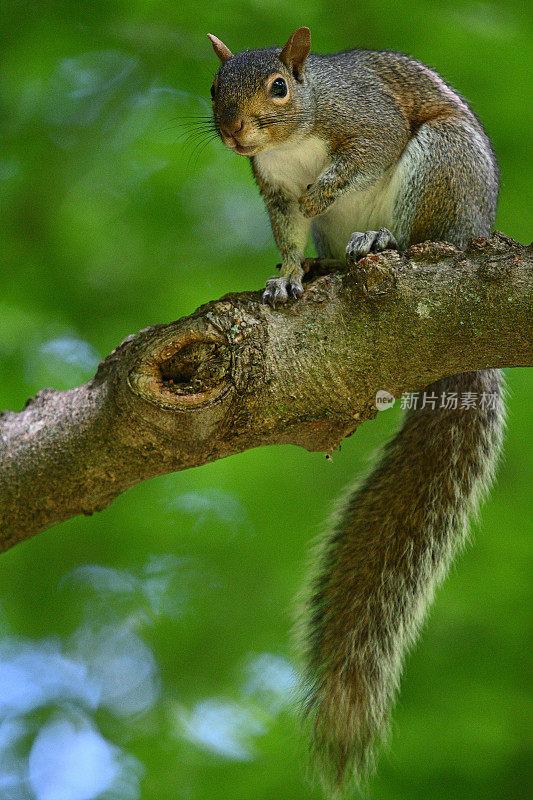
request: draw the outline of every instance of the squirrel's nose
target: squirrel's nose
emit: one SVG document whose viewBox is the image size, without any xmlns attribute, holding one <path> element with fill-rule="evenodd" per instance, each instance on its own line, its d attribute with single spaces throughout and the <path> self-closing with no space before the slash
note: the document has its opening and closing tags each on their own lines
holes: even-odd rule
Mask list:
<svg viewBox="0 0 533 800">
<path fill-rule="evenodd" d="M 244 126 L 244 121 L 242 117 L 240 117 L 229 122 L 225 122 L 224 125 L 219 126 L 221 130 L 226 136 L 231 137 L 237 134 L 243 130 Z"/>
</svg>

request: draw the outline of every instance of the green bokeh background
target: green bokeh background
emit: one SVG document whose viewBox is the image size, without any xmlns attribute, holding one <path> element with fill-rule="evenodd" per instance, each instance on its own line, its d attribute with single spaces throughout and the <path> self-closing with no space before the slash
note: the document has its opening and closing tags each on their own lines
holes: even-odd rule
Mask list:
<svg viewBox="0 0 533 800">
<path fill-rule="evenodd" d="M 219 142 L 188 139 L 187 116 L 208 113 L 209 84 L 217 63 L 204 34 L 214 32 L 235 50 L 283 43 L 295 26 L 310 25 L 315 51 L 328 52 L 356 46 L 404 51 L 433 66 L 470 101 L 491 135 L 502 172 L 497 228 L 527 244 L 533 233 L 531 181 L 531 17 L 522 3 L 368 0 L 364 4 L 319 0 L 236 0 L 232 3 L 158 0 L 6 1 L 0 9 L 0 407 L 17 409 L 40 387 L 68 388 L 91 377 L 96 362 L 127 335 L 153 323 L 171 321 L 227 291 L 260 288 L 278 258 L 247 162 L 223 149 Z M 66 641 L 88 612 L 99 625 L 102 617 L 83 601 L 95 588 L 63 590 L 65 576 L 86 563 L 140 575 L 150 559 L 173 555 L 188 568 L 174 575 L 180 607 L 147 615 L 140 599 L 131 594 L 125 610 L 111 591 L 102 599 L 114 621 L 127 619 L 155 655 L 162 694 L 151 710 L 126 721 L 99 712 L 94 719 L 101 733 L 143 763 L 142 799 L 257 800 L 320 798 L 304 777 L 304 747 L 292 708 L 243 691 L 248 664 L 261 654 L 289 660 L 293 598 L 301 584 L 308 546 L 336 496 L 399 421 L 396 409 L 361 427 L 329 464 L 322 455 L 288 447 L 262 449 L 137 486 L 93 518 L 75 518 L 20 545 L 0 558 L 0 635 Z M 366 794 L 374 799 L 517 799 L 531 797 L 530 593 L 532 440 L 529 414 L 533 375 L 525 370 L 509 371 L 509 430 L 499 480 L 474 529 L 475 543 L 460 559 L 438 597 L 421 641 L 408 661 L 395 718 L 393 742 Z M 182 720 L 204 701 L 216 699 L 241 712 L 245 755 L 224 754 L 185 736 Z M 250 717 L 262 728 L 248 731 Z"/>
</svg>

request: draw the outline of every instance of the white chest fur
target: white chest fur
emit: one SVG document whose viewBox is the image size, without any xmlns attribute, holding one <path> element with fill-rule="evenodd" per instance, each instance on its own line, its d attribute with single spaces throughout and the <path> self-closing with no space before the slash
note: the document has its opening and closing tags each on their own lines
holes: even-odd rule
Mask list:
<svg viewBox="0 0 533 800">
<path fill-rule="evenodd" d="M 395 219 L 395 203 L 402 181 L 408 167 L 404 157 L 369 188 L 350 191 L 343 194 L 332 204 L 326 213 L 313 219 L 313 228 L 318 232 L 330 255 L 336 258 L 343 258 L 346 246 L 352 233 L 356 231 L 376 230 L 383 226 L 398 235 Z M 273 148 L 255 156 L 255 164 L 262 178 L 271 186 L 278 187 L 289 197 L 297 201 L 304 193 L 308 185 L 314 182 L 331 161 L 326 142 L 318 137 L 308 137 L 298 142 Z"/>
<path fill-rule="evenodd" d="M 309 184 L 313 183 L 330 161 L 326 143 L 318 137 L 310 136 L 296 143 L 279 146 L 258 154 L 255 158 L 255 164 L 263 180 L 272 185 L 280 188 L 289 196 L 296 200 L 300 198 Z"/>
</svg>

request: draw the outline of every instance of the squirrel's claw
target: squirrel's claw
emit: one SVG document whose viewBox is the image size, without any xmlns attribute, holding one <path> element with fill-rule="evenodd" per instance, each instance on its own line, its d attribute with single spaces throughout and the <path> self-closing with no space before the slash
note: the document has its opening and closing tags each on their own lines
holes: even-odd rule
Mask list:
<svg viewBox="0 0 533 800">
<path fill-rule="evenodd" d="M 388 249 L 393 249 L 398 250 L 399 246 L 393 234 L 386 228 L 382 227 L 377 231 L 353 232 L 346 248 L 346 259 L 349 263 L 353 263 L 372 252 L 379 252 Z"/>
<path fill-rule="evenodd" d="M 304 289 L 300 278 L 295 275 L 290 276 L 273 277 L 267 281 L 265 290 L 262 296 L 263 302 L 275 307 L 276 304 L 284 304 L 288 301 L 290 297 L 297 299 L 303 295 Z"/>
</svg>

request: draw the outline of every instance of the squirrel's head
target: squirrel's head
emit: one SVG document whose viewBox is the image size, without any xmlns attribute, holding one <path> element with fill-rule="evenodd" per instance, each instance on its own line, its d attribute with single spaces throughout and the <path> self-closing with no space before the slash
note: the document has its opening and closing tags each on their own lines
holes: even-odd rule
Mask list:
<svg viewBox="0 0 533 800">
<path fill-rule="evenodd" d="M 211 88 L 214 119 L 217 130 L 224 144 L 241 155 L 252 156 L 261 151 L 283 143 L 304 127 L 311 120 L 310 93 L 305 74 L 305 62 L 311 47 L 310 30 L 303 26 L 294 32 L 283 47 L 257 50 L 245 50 L 234 55 L 218 38 L 210 34 L 208 36 L 221 63 Z"/>
</svg>

